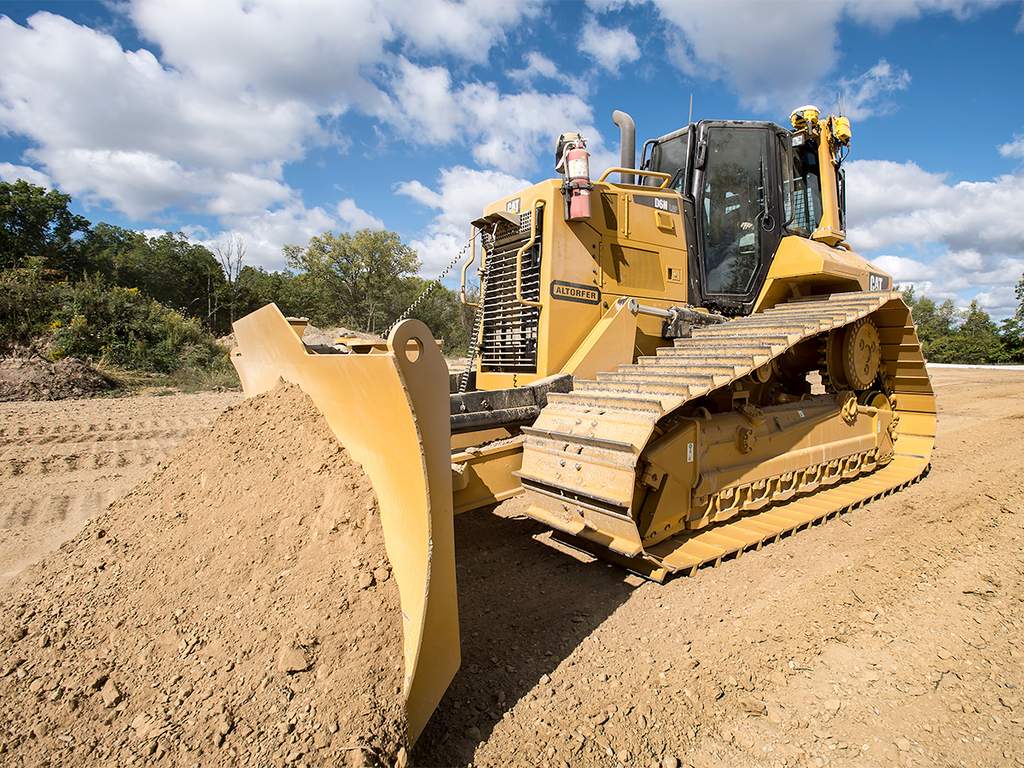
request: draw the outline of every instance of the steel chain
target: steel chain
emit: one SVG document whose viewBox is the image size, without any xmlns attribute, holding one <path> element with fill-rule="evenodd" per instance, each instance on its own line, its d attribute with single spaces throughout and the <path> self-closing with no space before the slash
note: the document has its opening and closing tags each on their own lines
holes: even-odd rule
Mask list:
<svg viewBox="0 0 1024 768">
<path fill-rule="evenodd" d="M 441 284 L 454 267 L 463 257 L 475 238 L 477 233 L 475 229 L 474 232 L 456 255 L 444 268 L 437 277 L 430 281 L 426 287 L 414 300 L 410 305 L 388 328 L 382 336 L 386 338 L 398 324 L 409 317 L 423 302 L 432 291 Z"/>
</svg>

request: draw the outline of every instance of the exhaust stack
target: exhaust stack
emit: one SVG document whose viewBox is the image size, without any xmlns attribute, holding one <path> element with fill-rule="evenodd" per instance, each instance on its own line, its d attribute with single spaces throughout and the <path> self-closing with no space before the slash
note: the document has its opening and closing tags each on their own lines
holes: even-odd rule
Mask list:
<svg viewBox="0 0 1024 768">
<path fill-rule="evenodd" d="M 612 114 L 612 120 L 620 129 L 620 166 L 624 168 L 636 168 L 635 152 L 636 132 L 635 122 L 629 114 L 620 110 L 615 110 Z M 635 184 L 635 174 L 621 174 L 621 182 L 627 184 Z"/>
</svg>

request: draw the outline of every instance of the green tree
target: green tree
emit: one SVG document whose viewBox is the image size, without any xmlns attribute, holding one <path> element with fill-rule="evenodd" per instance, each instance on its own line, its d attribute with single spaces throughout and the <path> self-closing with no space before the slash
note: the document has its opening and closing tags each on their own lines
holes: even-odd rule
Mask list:
<svg viewBox="0 0 1024 768">
<path fill-rule="evenodd" d="M 83 239 L 82 245 L 86 259 L 90 266 L 90 273 L 94 276 L 101 276 L 108 280 L 115 280 L 117 266 L 131 251 L 147 249 L 147 238 L 143 233 L 106 223 L 101 222 L 92 226 Z"/>
<path fill-rule="evenodd" d="M 324 325 L 342 324 L 369 332 L 384 331 L 393 317 L 398 305 L 396 297 L 404 278 L 413 274 L 420 267 L 415 251 L 403 243 L 398 234 L 390 231 L 364 229 L 351 234 L 345 233 L 338 235 L 329 232 L 313 237 L 305 247 L 289 245 L 284 250 L 289 267 L 302 271 L 311 281 L 309 316 L 315 324 Z"/>
<path fill-rule="evenodd" d="M 88 266 L 83 260 L 81 237 L 89 228 L 89 220 L 68 210 L 71 200 L 68 195 L 20 180 L 11 183 L 0 181 L 0 269 L 24 267 L 33 258 L 45 268 L 57 270 L 69 277 L 80 277 Z"/>
<path fill-rule="evenodd" d="M 116 248 L 113 257 L 113 282 L 120 286 L 137 288 L 148 296 L 186 316 L 198 317 L 215 326 L 217 306 L 217 295 L 224 282 L 223 272 L 216 258 L 206 247 L 190 242 L 182 233 L 165 233 L 153 238 L 142 237 L 126 242 L 124 247 Z"/>
<path fill-rule="evenodd" d="M 18 347 L 29 347 L 48 334 L 54 313 L 66 301 L 68 283 L 53 281 L 53 270 L 44 269 L 42 257 L 31 258 L 22 268 L 0 270 L 0 353 L 9 353 Z"/>
<path fill-rule="evenodd" d="M 999 333 L 1001 344 L 1001 352 L 998 362 L 1005 363 L 1024 363 L 1024 320 L 1015 315 L 1003 320 Z"/>
<path fill-rule="evenodd" d="M 1024 363 L 1024 274 L 1017 284 L 1015 291 L 1018 305 L 1014 315 L 1004 320 L 1000 329 L 1000 335 L 1002 346 L 1002 351 L 1000 362 L 1009 363 Z"/>
<path fill-rule="evenodd" d="M 239 273 L 236 285 L 236 317 L 240 317 L 270 303 L 275 303 L 285 316 L 301 316 L 309 314 L 309 296 L 312 292 L 308 287 L 309 280 L 286 271 L 268 271 L 261 267 L 243 266 Z"/>
<path fill-rule="evenodd" d="M 951 333 L 937 340 L 934 347 L 934 358 L 936 362 L 952 362 L 970 364 L 982 364 L 995 362 L 999 360 L 1002 346 L 997 327 L 986 312 L 981 309 L 977 301 L 973 301 L 964 315 L 963 323 Z"/>
</svg>

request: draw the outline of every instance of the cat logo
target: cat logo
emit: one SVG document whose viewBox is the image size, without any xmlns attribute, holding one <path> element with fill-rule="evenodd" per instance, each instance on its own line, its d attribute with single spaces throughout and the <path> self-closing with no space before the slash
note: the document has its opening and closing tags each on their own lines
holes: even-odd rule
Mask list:
<svg viewBox="0 0 1024 768">
<path fill-rule="evenodd" d="M 888 286 L 888 278 L 882 275 L 873 274 L 869 274 L 869 284 L 868 291 L 878 291 L 885 290 Z"/>
<path fill-rule="evenodd" d="M 507 201 L 506 206 L 506 213 L 517 214 L 520 212 L 520 198 L 517 198 Z"/>
<path fill-rule="evenodd" d="M 552 281 L 550 290 L 551 296 L 555 299 L 597 305 L 601 300 L 601 292 L 597 287 L 563 281 Z"/>
</svg>

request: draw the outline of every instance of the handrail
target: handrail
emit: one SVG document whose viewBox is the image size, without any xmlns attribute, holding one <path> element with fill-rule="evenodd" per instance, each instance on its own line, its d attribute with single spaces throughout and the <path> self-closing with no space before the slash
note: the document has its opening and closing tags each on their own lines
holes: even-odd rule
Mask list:
<svg viewBox="0 0 1024 768">
<path fill-rule="evenodd" d="M 479 308 L 479 303 L 467 301 L 466 288 L 467 273 L 470 266 L 475 262 L 476 256 L 476 234 L 472 230 L 471 224 L 471 236 L 470 255 L 468 260 L 462 265 L 460 280 L 460 303 L 465 306 Z"/>
<path fill-rule="evenodd" d="M 655 189 L 665 189 L 671 181 L 672 176 L 666 173 L 640 169 L 620 167 L 612 167 L 605 170 L 596 183 L 605 182 L 608 176 L 614 173 L 629 174 L 640 176 L 649 176 L 663 179 L 663 183 Z"/>
<path fill-rule="evenodd" d="M 539 199 L 533 203 L 531 210 L 531 220 L 530 237 L 524 245 L 516 251 L 516 266 L 515 297 L 516 301 L 525 306 L 540 308 L 543 304 L 539 301 L 525 299 L 522 294 L 522 258 L 524 254 L 528 249 L 532 248 L 536 240 L 537 220 L 538 212 L 542 210 L 545 204 L 545 200 Z"/>
</svg>

